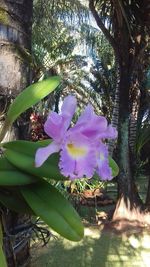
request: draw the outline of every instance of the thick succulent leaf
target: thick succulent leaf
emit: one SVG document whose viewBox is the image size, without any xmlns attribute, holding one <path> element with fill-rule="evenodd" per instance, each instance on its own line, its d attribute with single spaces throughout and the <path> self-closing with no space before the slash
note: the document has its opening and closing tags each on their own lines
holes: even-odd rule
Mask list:
<svg viewBox="0 0 150 267">
<path fill-rule="evenodd" d="M 60 82 L 60 78 L 57 76 L 55 76 L 39 82 L 31 85 L 21 92 L 16 98 L 12 104 L 9 108 L 6 119 L 9 123 L 13 123 L 19 115 L 34 105 L 49 94 L 50 93 L 58 86 Z"/>
<path fill-rule="evenodd" d="M 34 215 L 34 213 L 25 200 L 18 192 L 12 192 L 6 191 L 6 192 L 1 190 L 0 193 L 0 202 L 6 207 L 10 210 L 14 211 L 18 213 Z"/>
<path fill-rule="evenodd" d="M 0 171 L 12 171 L 16 170 L 16 167 L 9 162 L 6 157 L 2 156 L 1 158 L 0 156 Z"/>
<path fill-rule="evenodd" d="M 27 186 L 22 188 L 21 191 L 24 197 L 30 206 L 32 210 L 46 222 L 51 228 L 62 236 L 70 240 L 74 241 L 78 241 L 82 239 L 84 234 L 84 230 L 79 216 L 72 206 L 58 190 L 47 182 L 43 180 L 39 183 L 32 186 L 33 185 Z"/>
<path fill-rule="evenodd" d="M 5 155 L 8 161 L 9 161 L 15 166 L 23 171 L 40 177 L 44 177 L 56 180 L 65 180 L 66 178 L 60 174 L 60 172 L 58 166 L 59 159 L 59 155 L 55 153 L 55 154 L 51 155 L 45 163 L 40 167 L 39 168 L 35 167 L 35 154 L 37 150 L 37 149 L 50 143 L 50 141 L 46 140 L 42 142 L 38 142 L 20 141 L 16 141 L 7 143 L 2 146 L 6 148 Z"/>
<path fill-rule="evenodd" d="M 6 259 L 2 248 L 2 246 L 0 243 L 0 266 L 7 267 Z"/>
<path fill-rule="evenodd" d="M 8 161 L 6 157 L 1 157 L 0 160 L 0 185 L 3 186 L 11 186 L 22 185 L 26 185 L 28 184 L 37 182 L 37 177 L 34 176 L 34 177 L 30 174 L 24 173 L 21 171 L 20 171 L 13 165 Z"/>
<path fill-rule="evenodd" d="M 112 170 L 112 176 L 115 177 L 117 176 L 119 172 L 119 168 L 116 162 L 109 156 L 109 165 Z"/>
<path fill-rule="evenodd" d="M 12 186 L 21 185 L 25 185 L 37 182 L 37 178 L 34 176 L 22 172 L 17 170 L 18 171 L 14 170 L 10 170 L 8 171 L 0 171 L 0 186 Z"/>
<path fill-rule="evenodd" d="M 3 236 L 1 222 L 0 224 L 0 266 L 3 267 L 7 267 L 6 259 L 3 251 Z"/>
</svg>

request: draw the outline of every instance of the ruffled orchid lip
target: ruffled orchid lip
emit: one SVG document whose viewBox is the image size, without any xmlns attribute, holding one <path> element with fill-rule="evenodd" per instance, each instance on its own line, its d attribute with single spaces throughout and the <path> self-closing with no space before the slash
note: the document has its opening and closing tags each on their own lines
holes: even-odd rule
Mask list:
<svg viewBox="0 0 150 267">
<path fill-rule="evenodd" d="M 77 135 L 69 131 L 69 133 L 68 137 L 62 148 L 60 162 L 59 166 L 63 175 L 72 179 L 86 177 L 92 177 L 94 173 L 94 170 L 96 162 L 96 154 L 90 141 L 84 136 L 80 133 Z"/>
</svg>

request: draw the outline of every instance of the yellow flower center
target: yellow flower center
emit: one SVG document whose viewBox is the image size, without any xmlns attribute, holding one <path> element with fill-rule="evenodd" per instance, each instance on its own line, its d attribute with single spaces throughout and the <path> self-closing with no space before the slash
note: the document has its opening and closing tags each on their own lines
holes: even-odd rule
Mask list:
<svg viewBox="0 0 150 267">
<path fill-rule="evenodd" d="M 104 160 L 104 156 L 101 152 L 100 154 L 100 160 L 103 161 Z"/>
<path fill-rule="evenodd" d="M 82 146 L 83 147 L 79 147 L 75 146 L 71 143 L 72 144 L 68 144 L 67 146 L 67 150 L 70 156 L 74 158 L 75 159 L 82 157 L 84 157 L 87 153 L 87 148 Z"/>
</svg>

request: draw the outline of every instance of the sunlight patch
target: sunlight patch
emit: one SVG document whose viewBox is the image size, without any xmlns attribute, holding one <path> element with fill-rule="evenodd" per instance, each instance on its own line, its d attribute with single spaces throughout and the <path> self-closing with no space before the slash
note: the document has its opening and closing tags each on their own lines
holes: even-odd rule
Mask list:
<svg viewBox="0 0 150 267">
<path fill-rule="evenodd" d="M 141 251 L 141 256 L 145 267 L 149 267 L 150 265 L 150 252 L 148 253 L 145 251 Z"/>
<path fill-rule="evenodd" d="M 132 247 L 135 248 L 139 248 L 140 247 L 140 243 L 138 239 L 136 238 L 134 237 L 136 236 L 130 236 L 129 239 L 129 241 Z"/>
<path fill-rule="evenodd" d="M 142 244 L 143 248 L 150 249 L 150 236 L 146 235 L 144 235 L 142 240 Z"/>
<path fill-rule="evenodd" d="M 94 228 L 91 229 L 86 227 L 84 232 L 85 236 L 89 236 L 96 239 L 99 239 L 101 235 L 101 230 L 97 228 L 93 229 Z"/>
</svg>

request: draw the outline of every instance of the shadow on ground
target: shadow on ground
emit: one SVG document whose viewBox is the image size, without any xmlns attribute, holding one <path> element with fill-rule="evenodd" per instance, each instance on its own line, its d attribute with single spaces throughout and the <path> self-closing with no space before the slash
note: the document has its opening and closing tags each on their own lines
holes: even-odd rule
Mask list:
<svg viewBox="0 0 150 267">
<path fill-rule="evenodd" d="M 42 248 L 32 247 L 32 262 L 30 267 L 94 267 L 148 267 L 150 260 L 150 236 L 146 233 L 136 233 L 129 236 L 127 235 L 117 235 L 108 230 L 100 229 L 100 227 L 95 226 L 85 228 L 85 236 L 83 240 L 77 243 L 68 241 L 60 237 L 56 239 L 51 240 L 47 247 Z"/>
</svg>

